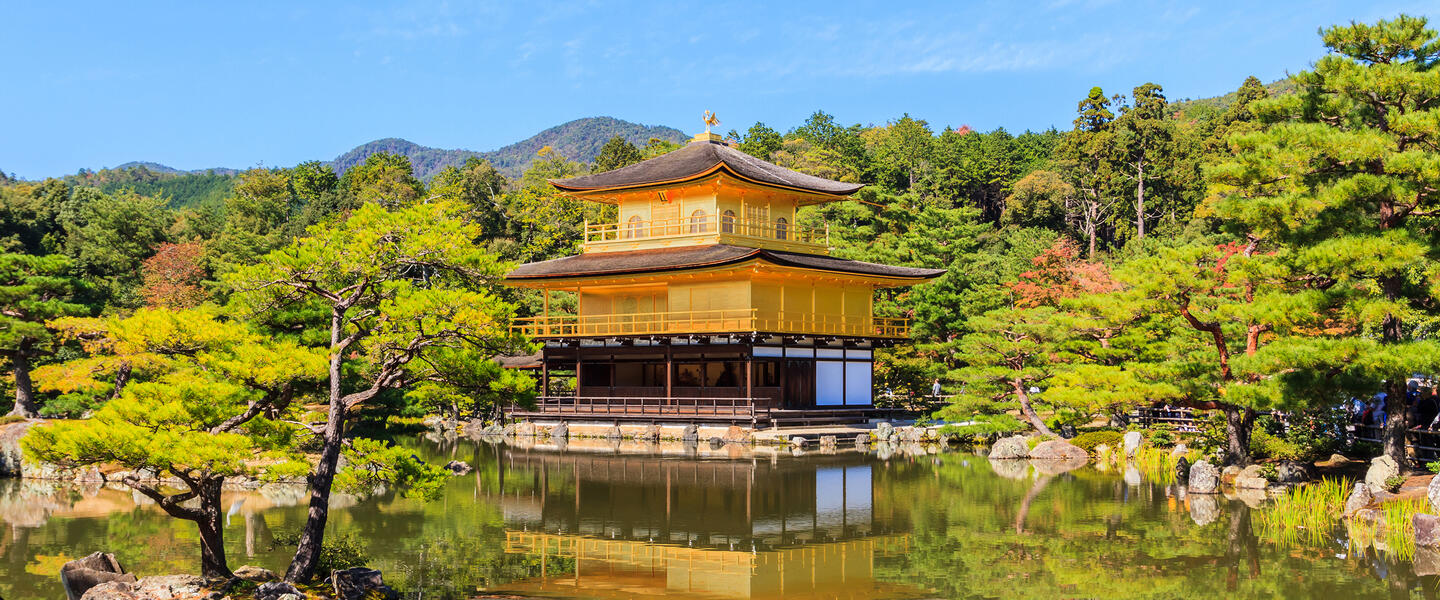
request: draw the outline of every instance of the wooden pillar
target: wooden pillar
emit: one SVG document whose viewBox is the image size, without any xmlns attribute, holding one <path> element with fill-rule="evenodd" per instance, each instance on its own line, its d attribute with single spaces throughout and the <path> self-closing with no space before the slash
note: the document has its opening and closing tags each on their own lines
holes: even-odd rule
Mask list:
<svg viewBox="0 0 1440 600">
<path fill-rule="evenodd" d="M 665 388 L 666 404 L 675 404 L 673 397 L 673 373 L 674 369 L 673 364 L 673 347 L 668 341 L 665 345 L 665 366 L 666 370 L 665 379 Z"/>
<path fill-rule="evenodd" d="M 582 397 L 582 381 L 583 351 L 583 346 L 577 344 L 576 349 L 575 376 L 575 389 L 574 394 L 576 398 Z M 578 400 L 577 407 L 578 409 Z"/>
<path fill-rule="evenodd" d="M 748 348 L 746 357 L 745 378 L 745 394 L 753 406 L 755 404 L 753 392 L 753 366 L 754 362 L 753 345 Z"/>
<path fill-rule="evenodd" d="M 549 373 L 548 348 L 542 346 L 541 359 L 542 363 L 541 370 L 541 396 L 546 397 L 550 396 L 550 388 Z"/>
</svg>

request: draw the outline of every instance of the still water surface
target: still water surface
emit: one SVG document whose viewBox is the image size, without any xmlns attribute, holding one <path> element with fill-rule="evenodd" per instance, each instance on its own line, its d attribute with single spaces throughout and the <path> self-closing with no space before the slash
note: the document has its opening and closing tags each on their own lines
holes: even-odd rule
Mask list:
<svg viewBox="0 0 1440 600">
<path fill-rule="evenodd" d="M 442 499 L 428 503 L 390 496 L 341 503 L 331 516 L 330 535 L 352 537 L 391 584 L 416 599 L 470 598 L 483 592 L 566 598 L 1075 598 L 1282 597 L 1286 598 L 1435 597 L 1436 577 L 1418 576 L 1408 561 L 1388 561 L 1367 550 L 1349 548 L 1341 531 L 1328 541 L 1284 548 L 1258 538 L 1259 513 L 1237 500 L 1184 494 L 1175 485 L 1088 467 L 1061 473 L 1020 462 L 996 463 L 970 453 L 847 452 L 794 456 L 762 450 L 624 447 L 573 444 L 564 451 L 432 438 L 406 441 L 421 455 L 441 464 L 455 457 L 477 466 L 475 473 L 452 479 Z M 0 479 L 0 595 L 7 599 L 64 598 L 56 574 L 63 561 L 97 550 L 115 552 L 126 567 L 142 575 L 194 571 L 199 558 L 192 525 L 167 517 L 123 490 Z M 305 517 L 302 492 L 227 494 L 226 542 L 232 567 L 253 563 L 281 572 L 293 549 L 274 542 L 299 529 Z"/>
</svg>

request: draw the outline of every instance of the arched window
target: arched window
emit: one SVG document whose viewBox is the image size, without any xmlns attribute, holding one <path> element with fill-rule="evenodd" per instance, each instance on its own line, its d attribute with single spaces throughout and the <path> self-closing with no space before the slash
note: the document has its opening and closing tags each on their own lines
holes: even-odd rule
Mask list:
<svg viewBox="0 0 1440 600">
<path fill-rule="evenodd" d="M 624 237 L 628 239 L 643 237 L 643 219 L 637 215 L 631 217 L 628 221 Z"/>
<path fill-rule="evenodd" d="M 775 229 L 776 233 L 776 239 L 783 240 L 787 239 L 788 231 L 788 221 L 783 217 L 781 217 L 776 220 L 776 225 Z"/>
<path fill-rule="evenodd" d="M 735 212 L 731 210 L 725 210 L 722 214 L 721 218 L 720 229 L 720 233 L 734 233 L 735 221 Z"/>
<path fill-rule="evenodd" d="M 690 217 L 690 222 L 689 233 L 701 233 L 707 231 L 706 220 L 706 211 L 697 209 L 698 210 L 693 211 Z"/>
</svg>

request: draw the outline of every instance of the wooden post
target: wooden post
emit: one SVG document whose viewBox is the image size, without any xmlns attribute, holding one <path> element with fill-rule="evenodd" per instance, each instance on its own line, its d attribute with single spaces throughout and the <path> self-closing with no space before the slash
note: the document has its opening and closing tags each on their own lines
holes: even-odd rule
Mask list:
<svg viewBox="0 0 1440 600">
<path fill-rule="evenodd" d="M 745 389 L 745 394 L 752 407 L 752 414 L 754 413 L 755 403 L 755 399 L 753 393 L 753 362 L 754 364 L 753 345 L 747 348 L 745 379 L 746 377 Z"/>
<path fill-rule="evenodd" d="M 547 348 L 542 347 L 541 358 L 542 364 L 541 368 L 542 372 L 541 385 L 542 388 L 541 393 L 542 398 L 550 396 L 550 386 L 548 364 L 548 355 Z"/>
<path fill-rule="evenodd" d="M 674 405 L 673 393 L 672 389 L 673 385 L 673 346 L 669 343 L 665 343 L 665 366 L 666 370 L 665 379 L 665 389 L 666 403 Z"/>
</svg>

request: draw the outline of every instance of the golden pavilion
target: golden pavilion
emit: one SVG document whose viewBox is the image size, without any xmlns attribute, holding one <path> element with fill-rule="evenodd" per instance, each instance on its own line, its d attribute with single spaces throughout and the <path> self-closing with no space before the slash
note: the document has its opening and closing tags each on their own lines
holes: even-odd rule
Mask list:
<svg viewBox="0 0 1440 600">
<path fill-rule="evenodd" d="M 617 206 L 618 222 L 584 225 L 582 254 L 522 265 L 506 276 L 510 285 L 546 290 L 542 314 L 517 321 L 522 332 L 544 344 L 540 359 L 542 392 L 534 410 L 513 412 L 512 417 L 573 416 L 611 421 L 769 425 L 784 422 L 839 422 L 868 418 L 873 412 L 873 351 L 907 339 L 909 320 L 874 316 L 871 303 L 876 288 L 914 285 L 936 278 L 945 271 L 869 263 L 831 257 L 827 230 L 802 227 L 796 219 L 800 207 L 845 200 L 863 186 L 803 174 L 747 155 L 707 131 L 676 151 L 609 172 L 551 181 L 552 186 L 573 197 Z M 552 313 L 550 298 L 555 293 L 573 294 L 574 315 Z"/>
</svg>

